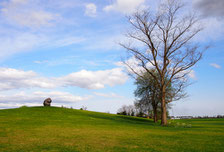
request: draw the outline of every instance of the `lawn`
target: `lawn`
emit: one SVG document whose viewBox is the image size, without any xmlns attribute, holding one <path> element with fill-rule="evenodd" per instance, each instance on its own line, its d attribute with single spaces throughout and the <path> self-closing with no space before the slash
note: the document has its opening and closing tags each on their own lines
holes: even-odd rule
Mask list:
<svg viewBox="0 0 224 152">
<path fill-rule="evenodd" d="M 93 112 L 54 107 L 21 107 L 23 108 L 0 110 L 0 152 L 80 152 L 117 152 L 121 151 L 136 152 L 224 152 L 224 119 L 202 119 L 180 120 L 172 120 L 170 126 L 166 127 L 162 127 L 158 124 L 154 124 L 151 120 L 148 119 Z"/>
</svg>

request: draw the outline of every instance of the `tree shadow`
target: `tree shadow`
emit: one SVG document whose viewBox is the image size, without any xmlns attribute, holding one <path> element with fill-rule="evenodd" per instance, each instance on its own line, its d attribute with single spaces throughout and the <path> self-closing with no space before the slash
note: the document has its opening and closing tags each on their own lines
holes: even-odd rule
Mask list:
<svg viewBox="0 0 224 152">
<path fill-rule="evenodd" d="M 121 123 L 136 124 L 152 125 L 155 126 L 153 125 L 157 125 L 157 123 L 154 123 L 153 120 L 145 118 L 141 118 L 133 116 L 116 115 L 106 116 L 108 115 L 106 115 L 87 115 L 90 117 L 100 119 L 109 120 Z"/>
</svg>

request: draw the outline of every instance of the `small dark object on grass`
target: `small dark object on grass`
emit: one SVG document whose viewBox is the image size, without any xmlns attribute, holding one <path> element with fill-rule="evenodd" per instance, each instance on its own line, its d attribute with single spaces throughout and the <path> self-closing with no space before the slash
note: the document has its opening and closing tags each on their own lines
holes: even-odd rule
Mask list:
<svg viewBox="0 0 224 152">
<path fill-rule="evenodd" d="M 43 105 L 46 106 L 52 106 L 50 105 L 52 101 L 51 98 L 48 98 L 44 100 Z"/>
</svg>

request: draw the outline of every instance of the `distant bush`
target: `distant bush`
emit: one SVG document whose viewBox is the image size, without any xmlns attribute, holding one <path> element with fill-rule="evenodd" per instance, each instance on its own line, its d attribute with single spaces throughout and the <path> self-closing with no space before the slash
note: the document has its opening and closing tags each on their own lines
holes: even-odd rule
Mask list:
<svg viewBox="0 0 224 152">
<path fill-rule="evenodd" d="M 217 118 L 224 118 L 224 115 L 217 115 Z"/>
<path fill-rule="evenodd" d="M 144 115 L 144 113 L 140 111 L 140 112 L 135 115 L 138 117 L 143 117 Z"/>
<path fill-rule="evenodd" d="M 127 112 L 125 111 L 121 111 L 123 112 L 117 112 L 118 115 L 127 115 Z"/>
<path fill-rule="evenodd" d="M 83 107 L 79 109 L 81 110 L 87 110 L 87 107 L 83 106 L 81 106 Z"/>
<path fill-rule="evenodd" d="M 27 106 L 25 105 L 21 106 L 18 108 L 27 108 Z"/>
</svg>

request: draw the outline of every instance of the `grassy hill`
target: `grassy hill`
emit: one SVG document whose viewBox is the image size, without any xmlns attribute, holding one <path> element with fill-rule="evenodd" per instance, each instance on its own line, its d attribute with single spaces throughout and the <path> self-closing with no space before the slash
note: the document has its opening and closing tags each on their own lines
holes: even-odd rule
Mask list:
<svg viewBox="0 0 224 152">
<path fill-rule="evenodd" d="M 151 120 L 140 118 L 93 112 L 53 107 L 23 107 L 23 108 L 0 110 L 0 152 L 74 152 L 78 151 L 103 152 L 117 152 L 121 151 L 136 152 L 210 152 L 224 152 L 224 119 L 211 119 L 175 120 L 175 124 L 168 127 L 162 127 L 158 124 L 154 124 Z"/>
</svg>

